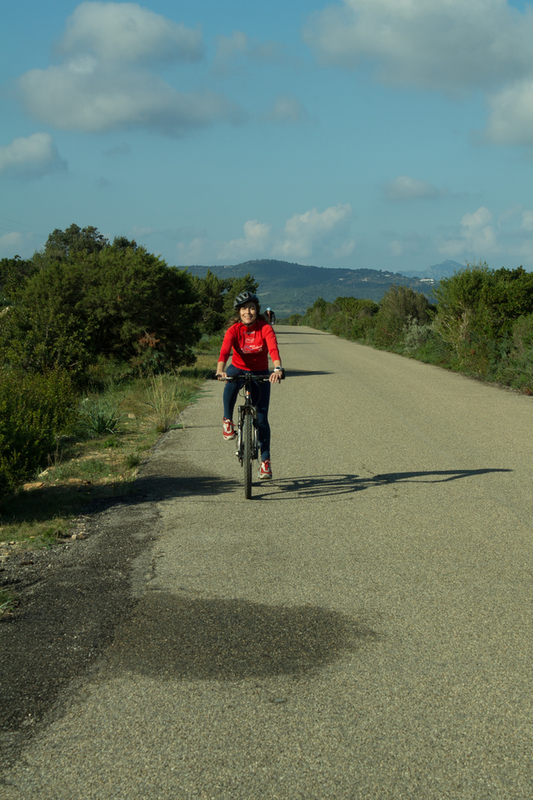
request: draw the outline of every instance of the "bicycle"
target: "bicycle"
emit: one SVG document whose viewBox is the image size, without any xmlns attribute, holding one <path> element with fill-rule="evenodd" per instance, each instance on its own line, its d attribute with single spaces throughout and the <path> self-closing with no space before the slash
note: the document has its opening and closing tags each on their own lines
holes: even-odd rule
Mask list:
<svg viewBox="0 0 533 800">
<path fill-rule="evenodd" d="M 259 448 L 257 422 L 257 408 L 252 401 L 252 385 L 270 381 L 269 375 L 250 373 L 242 373 L 239 375 L 226 377 L 227 382 L 242 381 L 243 385 L 240 390 L 244 399 L 244 403 L 238 406 L 237 439 L 236 455 L 241 465 L 244 469 L 244 493 L 246 499 L 251 499 L 252 485 L 252 462 L 258 459 L 259 453 Z M 283 370 L 282 379 L 286 376 Z"/>
</svg>

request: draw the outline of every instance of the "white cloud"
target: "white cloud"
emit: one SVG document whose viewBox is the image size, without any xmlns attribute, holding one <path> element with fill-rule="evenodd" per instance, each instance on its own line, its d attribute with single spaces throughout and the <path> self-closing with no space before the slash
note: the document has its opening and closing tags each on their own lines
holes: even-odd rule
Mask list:
<svg viewBox="0 0 533 800">
<path fill-rule="evenodd" d="M 270 225 L 262 223 L 257 220 L 250 220 L 245 223 L 244 228 L 244 237 L 239 239 L 232 240 L 226 243 L 222 243 L 217 254 L 216 258 L 223 261 L 235 259 L 248 258 L 253 255 L 264 253 L 269 241 L 272 229 Z"/>
<path fill-rule="evenodd" d="M 330 252 L 340 246 L 346 246 L 352 212 L 351 205 L 340 203 L 321 212 L 314 208 L 302 214 L 294 214 L 286 223 L 282 234 L 273 250 L 273 254 L 281 258 L 308 258 L 312 254 L 328 247 Z"/>
<path fill-rule="evenodd" d="M 197 61 L 203 56 L 203 45 L 201 31 L 188 29 L 183 24 L 179 24 L 135 3 L 95 2 L 83 2 L 74 11 L 68 20 L 65 34 L 59 48 L 60 52 L 71 53 L 89 52 L 106 61 L 140 62 L 153 61 Z"/>
<path fill-rule="evenodd" d="M 242 116 L 234 104 L 224 97 L 211 91 L 186 93 L 180 92 L 146 67 L 147 63 L 172 59 L 182 61 L 198 59 L 201 55 L 201 33 L 187 29 L 134 3 L 87 2 L 80 4 L 70 19 L 60 50 L 67 55 L 65 63 L 27 72 L 18 79 L 18 88 L 26 110 L 40 120 L 61 129 L 94 132 L 141 127 L 175 136 L 217 121 L 239 122 Z"/>
<path fill-rule="evenodd" d="M 12 232 L 5 234 L 0 237 L 0 252 L 4 252 L 5 249 L 11 249 L 16 248 L 22 245 L 24 238 L 22 234 L 18 232 Z"/>
<path fill-rule="evenodd" d="M 533 15 L 529 8 L 522 14 L 504 0 L 383 0 L 344 0 L 343 5 L 331 6 L 312 15 L 304 29 L 304 39 L 316 53 L 322 63 L 355 68 L 368 61 L 376 67 L 378 79 L 390 85 L 410 85 L 454 93 L 475 88 L 494 89 L 533 72 Z"/>
<path fill-rule="evenodd" d="M 237 56 L 245 54 L 249 51 L 250 45 L 249 39 L 247 35 L 240 31 L 235 31 L 230 37 L 222 36 L 217 37 L 217 51 L 213 63 L 213 71 L 221 73 L 227 73 L 232 63 Z"/>
<path fill-rule="evenodd" d="M 305 122 L 309 120 L 309 116 L 305 108 L 302 104 L 294 95 L 289 94 L 285 94 L 277 97 L 270 111 L 266 114 L 265 119 L 276 122 L 287 122 L 292 123 Z"/>
<path fill-rule="evenodd" d="M 39 243 L 34 235 L 30 234 L 24 234 L 18 231 L 13 231 L 0 236 L 0 258 L 12 258 L 17 255 L 23 258 L 30 258 L 42 243 Z"/>
<path fill-rule="evenodd" d="M 521 226 L 523 230 L 533 231 L 533 211 L 527 210 L 522 213 L 522 222 Z"/>
<path fill-rule="evenodd" d="M 25 138 L 16 138 L 9 144 L 5 146 L 0 146 L 0 173 L 16 177 L 33 178 L 38 178 L 50 173 L 61 171 L 66 171 L 67 167 L 66 163 L 60 156 L 52 138 L 49 134 L 41 132 Z"/>
<path fill-rule="evenodd" d="M 64 65 L 43 70 L 33 69 L 18 80 L 28 112 L 42 121 L 62 129 L 94 132 L 142 127 L 173 135 L 179 135 L 191 129 L 207 125 L 217 120 L 239 121 L 239 112 L 230 101 L 210 91 L 191 94 L 180 93 L 156 75 L 144 70 L 104 68 L 94 61 L 90 66 L 83 56 Z"/>
<path fill-rule="evenodd" d="M 440 241 L 439 248 L 440 252 L 450 257 L 456 257 L 462 254 L 472 254 L 475 258 L 487 259 L 499 252 L 500 248 L 497 241 L 495 228 L 490 224 L 494 215 L 486 207 L 481 207 L 474 212 L 465 214 L 461 219 L 459 236 Z"/>
<path fill-rule="evenodd" d="M 151 227 L 133 226 L 128 232 L 128 238 L 132 238 L 136 241 L 139 239 L 160 233 L 160 231 Z"/>
<path fill-rule="evenodd" d="M 495 223 L 493 213 L 485 207 L 480 207 L 474 212 L 463 215 L 457 230 L 446 238 L 439 238 L 436 243 L 439 252 L 449 258 L 468 261 L 485 260 L 491 265 L 513 267 L 522 264 L 527 269 L 533 269 L 533 211 L 514 204 L 499 214 Z"/>
<path fill-rule="evenodd" d="M 356 240 L 350 239 L 343 242 L 337 247 L 333 248 L 332 253 L 333 258 L 337 259 L 341 259 L 350 256 L 353 252 L 356 246 Z"/>
<path fill-rule="evenodd" d="M 425 249 L 427 245 L 427 237 L 423 234 L 412 232 L 408 232 L 396 238 L 392 239 L 389 244 L 389 249 L 392 255 L 396 257 L 417 255 Z"/>
<path fill-rule="evenodd" d="M 176 249 L 178 258 L 181 262 L 181 266 L 201 265 L 205 260 L 210 261 L 214 258 L 213 249 L 208 241 L 203 237 L 198 236 L 193 238 L 188 242 L 180 242 Z"/>
<path fill-rule="evenodd" d="M 212 67 L 214 73 L 224 76 L 231 72 L 239 58 L 244 58 L 249 61 L 263 63 L 288 63 L 290 60 L 281 44 L 273 41 L 261 42 L 250 39 L 243 31 L 236 31 L 229 37 L 223 35 L 217 36 L 217 48 Z"/>
<path fill-rule="evenodd" d="M 489 98 L 489 104 L 491 108 L 487 128 L 487 138 L 491 143 L 501 145 L 533 145 L 533 79 L 528 79 L 512 84 Z"/>
<path fill-rule="evenodd" d="M 295 214 L 286 222 L 282 230 L 276 232 L 270 224 L 251 219 L 245 223 L 243 237 L 225 242 L 215 242 L 204 236 L 191 235 L 189 242 L 181 242 L 176 249 L 182 264 L 196 264 L 218 262 L 233 262 L 253 258 L 307 259 L 314 258 L 341 259 L 347 257 L 353 252 L 356 243 L 349 235 L 352 210 L 350 204 L 339 204 L 320 212 L 315 208 L 302 214 Z"/>
<path fill-rule="evenodd" d="M 390 201 L 399 202 L 407 201 L 417 199 L 431 199 L 439 197 L 446 193 L 446 190 L 439 189 L 428 182 L 420 180 L 407 176 L 402 175 L 385 184 L 384 189 L 385 198 Z"/>
</svg>

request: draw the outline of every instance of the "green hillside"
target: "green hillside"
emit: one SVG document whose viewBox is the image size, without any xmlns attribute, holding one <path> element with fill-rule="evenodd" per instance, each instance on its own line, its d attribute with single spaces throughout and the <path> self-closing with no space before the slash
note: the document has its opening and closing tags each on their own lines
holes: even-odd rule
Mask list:
<svg viewBox="0 0 533 800">
<path fill-rule="evenodd" d="M 294 313 L 303 313 L 319 296 L 330 302 L 341 296 L 351 296 L 379 301 L 392 285 L 406 285 L 429 296 L 434 284 L 414 278 L 409 278 L 397 273 L 367 269 L 341 269 L 307 266 L 275 260 L 262 259 L 229 266 L 190 266 L 185 268 L 192 274 L 204 277 L 208 270 L 220 277 L 242 277 L 250 272 L 259 283 L 259 296 L 263 307 L 271 306 L 279 317 Z"/>
</svg>

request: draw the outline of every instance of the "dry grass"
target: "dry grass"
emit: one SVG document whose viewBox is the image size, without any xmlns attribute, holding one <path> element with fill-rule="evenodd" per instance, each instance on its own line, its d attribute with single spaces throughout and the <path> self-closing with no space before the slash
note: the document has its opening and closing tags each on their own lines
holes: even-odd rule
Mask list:
<svg viewBox="0 0 533 800">
<path fill-rule="evenodd" d="M 109 419 L 119 420 L 116 425 L 109 425 L 98 435 L 89 435 L 86 426 L 79 429 L 77 435 L 62 440 L 49 460 L 48 467 L 16 495 L 5 500 L 0 507 L 0 562 L 16 551 L 42 548 L 70 538 L 74 523 L 92 501 L 126 494 L 131 490 L 140 465 L 147 459 L 160 434 L 174 426 L 180 427 L 179 413 L 195 399 L 208 371 L 214 367 L 213 355 L 201 354 L 195 368 L 183 369 L 175 374 L 134 381 L 126 385 L 112 386 L 103 395 L 87 399 L 94 407 L 107 410 Z"/>
</svg>

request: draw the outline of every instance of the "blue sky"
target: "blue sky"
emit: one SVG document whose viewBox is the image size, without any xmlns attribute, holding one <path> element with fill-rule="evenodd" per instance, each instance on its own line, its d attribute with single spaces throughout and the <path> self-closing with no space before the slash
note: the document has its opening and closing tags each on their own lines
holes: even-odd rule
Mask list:
<svg viewBox="0 0 533 800">
<path fill-rule="evenodd" d="M 106 236 L 127 235 L 173 265 L 238 263 L 249 259 L 270 258 L 328 267 L 416 270 L 451 259 L 462 263 L 485 259 L 491 268 L 523 266 L 533 271 L 533 5 L 502 0 L 287 0 L 261 4 L 243 0 L 181 2 L 153 0 L 144 3 L 2 0 L 0 63 L 0 257 L 31 256 L 55 228 L 93 225 Z"/>
</svg>

